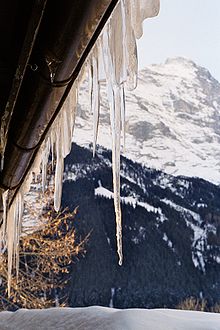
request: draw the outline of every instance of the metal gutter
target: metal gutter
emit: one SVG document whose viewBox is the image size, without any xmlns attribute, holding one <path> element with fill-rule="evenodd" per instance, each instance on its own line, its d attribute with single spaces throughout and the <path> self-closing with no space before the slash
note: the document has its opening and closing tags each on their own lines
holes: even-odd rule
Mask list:
<svg viewBox="0 0 220 330">
<path fill-rule="evenodd" d="M 72 85 L 79 73 L 81 68 L 110 15 L 117 4 L 118 0 L 89 0 L 79 1 L 66 0 L 61 2 L 60 0 L 48 0 L 44 16 L 32 54 L 30 58 L 30 64 L 38 69 L 35 72 L 28 67 L 18 96 L 10 126 L 7 146 L 6 148 L 4 166 L 0 180 L 2 187 L 9 189 L 15 189 L 14 197 L 25 178 L 34 160 L 40 145 L 59 112 L 70 90 Z"/>
</svg>

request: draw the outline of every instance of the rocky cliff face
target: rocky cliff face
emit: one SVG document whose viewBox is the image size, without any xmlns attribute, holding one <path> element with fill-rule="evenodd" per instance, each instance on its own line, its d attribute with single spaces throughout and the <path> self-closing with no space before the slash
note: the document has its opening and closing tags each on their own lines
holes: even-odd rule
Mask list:
<svg viewBox="0 0 220 330">
<path fill-rule="evenodd" d="M 111 153 L 100 147 L 94 159 L 90 150 L 74 145 L 71 154 L 66 158 L 63 195 L 63 206 L 69 206 L 73 208 L 79 204 L 78 220 L 76 226 L 79 236 L 83 237 L 90 232 L 90 237 L 86 247 L 87 253 L 73 267 L 71 287 L 68 288 L 71 306 L 103 305 L 121 308 L 130 307 L 155 307 L 164 306 L 173 307 L 187 296 L 207 297 L 211 304 L 220 300 L 220 187 L 201 179 L 178 176 L 174 176 L 148 168 L 122 157 L 121 172 L 121 197 L 123 217 L 123 236 L 124 264 L 120 267 L 117 262 L 112 185 L 111 160 Z"/>
<path fill-rule="evenodd" d="M 151 65 L 139 72 L 138 87 L 134 92 L 126 92 L 126 149 L 125 156 L 133 160 L 144 164 L 150 167 L 162 170 L 173 175 L 182 175 L 199 177 L 215 183 L 220 183 L 220 91 L 220 85 L 211 75 L 209 71 L 184 58 L 167 59 L 163 65 Z M 74 139 L 80 145 L 88 145 L 92 140 L 92 116 L 88 111 L 89 98 L 87 93 L 85 84 L 81 91 L 78 112 L 77 122 Z M 111 145 L 108 104 L 103 83 L 102 88 L 102 103 L 98 143 L 110 149 Z"/>
</svg>

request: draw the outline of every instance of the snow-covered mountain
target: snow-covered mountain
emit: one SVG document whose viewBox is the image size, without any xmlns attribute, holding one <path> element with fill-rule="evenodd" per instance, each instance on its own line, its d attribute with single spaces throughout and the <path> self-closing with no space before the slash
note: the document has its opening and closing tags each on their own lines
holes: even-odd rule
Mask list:
<svg viewBox="0 0 220 330">
<path fill-rule="evenodd" d="M 189 59 L 179 58 L 169 59 L 163 64 L 153 64 L 139 72 L 138 87 L 132 92 L 126 91 L 126 149 L 125 156 L 135 161 L 143 163 L 147 166 L 162 170 L 170 174 L 177 175 L 196 176 L 220 184 L 220 85 L 205 68 L 198 66 Z M 81 89 L 74 141 L 81 145 L 86 146 L 92 141 L 92 116 L 89 112 L 89 99 L 86 84 Z M 102 102 L 98 143 L 111 149 L 111 143 L 108 104 L 103 83 L 102 88 Z"/>
<path fill-rule="evenodd" d="M 65 161 L 65 167 L 62 202 L 63 207 L 69 207 L 73 209 L 79 204 L 78 220 L 74 223 L 78 234 L 82 238 L 90 233 L 85 256 L 73 266 L 73 277 L 71 288 L 67 289 L 72 306 L 103 305 L 121 308 L 136 307 L 160 307 L 165 306 L 174 307 L 188 296 L 205 297 L 211 305 L 220 301 L 220 283 L 219 279 L 220 271 L 220 187 L 201 179 L 178 176 L 174 176 L 148 168 L 123 157 L 121 161 L 121 199 L 122 209 L 124 262 L 122 266 L 118 266 L 115 232 L 115 219 L 113 203 L 111 157 L 111 153 L 102 147 L 97 148 L 97 155 L 93 159 L 91 150 L 74 145 L 70 154 Z"/>
<path fill-rule="evenodd" d="M 92 140 L 92 116 L 89 112 L 88 95 L 85 84 L 81 91 L 77 122 L 74 140 L 88 148 L 83 148 L 75 144 L 65 161 L 62 206 L 72 209 L 79 205 L 79 211 L 75 225 L 79 240 L 90 233 L 85 256 L 72 266 L 73 276 L 71 285 L 66 288 L 71 306 L 103 305 L 120 308 L 137 307 L 174 307 L 189 296 L 207 299 L 210 306 L 220 302 L 220 187 L 203 179 L 220 183 L 219 141 L 220 137 L 220 84 L 203 68 L 199 67 L 191 61 L 181 58 L 169 60 L 163 65 L 153 65 L 140 72 L 138 88 L 133 92 L 127 92 L 127 113 L 126 126 L 127 132 L 126 155 L 132 159 L 121 157 L 121 200 L 122 208 L 124 264 L 118 267 L 115 232 L 115 218 L 113 201 L 111 152 L 102 147 L 98 147 L 96 157 L 92 158 L 92 153 L 88 146 Z M 98 142 L 111 149 L 111 142 L 108 105 L 102 84 L 103 97 L 102 102 L 101 123 Z M 33 201 L 32 194 L 29 201 Z"/>
</svg>

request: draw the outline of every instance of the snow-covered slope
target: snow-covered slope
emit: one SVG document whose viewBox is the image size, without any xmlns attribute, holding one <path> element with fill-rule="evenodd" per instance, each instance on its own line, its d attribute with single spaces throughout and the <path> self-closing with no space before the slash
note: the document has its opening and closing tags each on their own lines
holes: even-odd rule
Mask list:
<svg viewBox="0 0 220 330">
<path fill-rule="evenodd" d="M 84 308 L 56 308 L 44 310 L 19 310 L 15 313 L 11 312 L 0 312 L 0 329 L 3 330 L 15 329 L 20 330 L 26 329 L 43 330 L 71 330 L 153 330 L 202 330 L 218 330 L 220 322 L 220 314 L 198 312 L 161 309 L 154 310 L 134 309 L 120 310 L 96 306 Z"/>
<path fill-rule="evenodd" d="M 210 74 L 207 70 L 184 58 L 169 59 L 163 64 L 150 66 L 139 72 L 138 88 L 133 92 L 126 91 L 126 149 L 125 156 L 135 161 L 141 162 L 150 167 L 154 167 L 175 175 L 197 176 L 216 183 L 220 183 L 220 85 Z M 88 111 L 88 104 L 89 100 L 86 83 L 81 91 L 74 139 L 78 144 L 86 146 L 92 141 L 92 116 Z M 105 92 L 104 82 L 102 88 L 102 103 L 98 143 L 108 148 L 111 147 L 109 116 L 108 105 Z"/>
<path fill-rule="evenodd" d="M 73 266 L 73 280 L 69 289 L 71 305 L 76 307 L 81 306 L 96 305 L 113 306 L 118 308 L 143 307 L 174 307 L 190 296 L 207 299 L 213 305 L 220 302 L 220 187 L 201 179 L 170 175 L 162 172 L 147 168 L 142 165 L 122 157 L 121 162 L 121 201 L 122 211 L 124 264 L 119 268 L 116 255 L 111 162 L 111 153 L 102 147 L 97 147 L 97 155 L 93 159 L 91 150 L 74 144 L 71 152 L 65 161 L 65 169 L 63 189 L 62 206 L 68 207 L 72 210 L 79 205 L 75 227 L 79 237 L 84 237 L 91 232 L 86 252 L 85 258 Z"/>
</svg>

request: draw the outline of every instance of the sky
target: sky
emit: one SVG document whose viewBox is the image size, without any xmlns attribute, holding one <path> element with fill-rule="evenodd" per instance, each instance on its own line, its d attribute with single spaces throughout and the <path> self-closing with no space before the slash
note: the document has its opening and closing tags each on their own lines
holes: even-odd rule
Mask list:
<svg viewBox="0 0 220 330">
<path fill-rule="evenodd" d="M 183 56 L 189 58 L 198 64 L 207 68 L 216 79 L 220 82 L 220 0 L 161 0 L 161 5 L 160 12 L 158 17 L 145 20 L 144 25 L 144 32 L 143 37 L 138 41 L 139 69 L 143 68 L 152 63 L 163 63 L 169 57 Z"/>
</svg>

